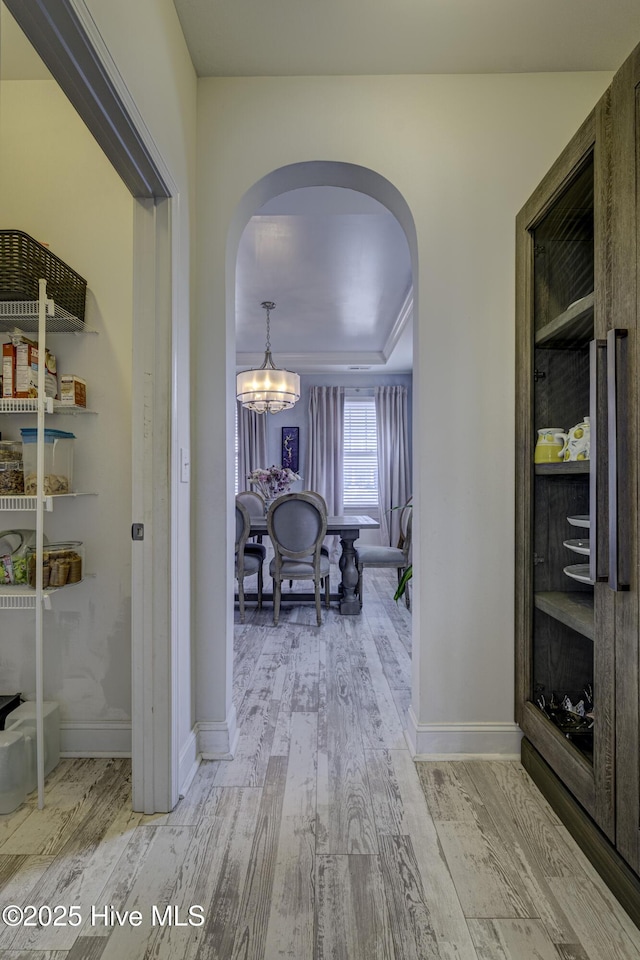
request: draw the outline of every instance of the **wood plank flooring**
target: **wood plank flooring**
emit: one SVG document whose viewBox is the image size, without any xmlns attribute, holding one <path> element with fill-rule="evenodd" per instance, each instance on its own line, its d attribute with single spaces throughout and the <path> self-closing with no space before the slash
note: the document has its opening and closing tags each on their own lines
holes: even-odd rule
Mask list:
<svg viewBox="0 0 640 960">
<path fill-rule="evenodd" d="M 9 927 L 0 921 L 0 960 L 405 960 L 640 960 L 640 933 L 608 891 L 517 762 L 412 762 L 403 736 L 404 716 L 410 697 L 410 614 L 393 600 L 393 573 L 367 571 L 366 605 L 361 618 L 342 617 L 332 608 L 317 628 L 313 605 L 284 602 L 279 626 L 274 629 L 269 606 L 259 613 L 248 603 L 246 624 L 236 622 L 234 692 L 241 738 L 233 761 L 202 763 L 189 793 L 169 815 L 146 817 L 130 812 L 130 763 L 122 760 L 63 760 L 47 780 L 45 811 L 37 811 L 34 797 L 13 814 L 0 818 L 0 905 L 77 907 L 78 925 L 53 926 L 42 913 L 40 925 Z"/>
</svg>

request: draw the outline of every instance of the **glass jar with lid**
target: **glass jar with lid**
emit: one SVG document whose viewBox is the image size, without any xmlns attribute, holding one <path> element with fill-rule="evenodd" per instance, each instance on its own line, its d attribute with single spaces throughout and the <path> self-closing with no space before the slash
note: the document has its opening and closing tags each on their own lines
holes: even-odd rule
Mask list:
<svg viewBox="0 0 640 960">
<path fill-rule="evenodd" d="M 22 447 L 22 442 L 13 440 L 0 441 L 0 496 L 24 495 L 24 477 Z"/>
</svg>

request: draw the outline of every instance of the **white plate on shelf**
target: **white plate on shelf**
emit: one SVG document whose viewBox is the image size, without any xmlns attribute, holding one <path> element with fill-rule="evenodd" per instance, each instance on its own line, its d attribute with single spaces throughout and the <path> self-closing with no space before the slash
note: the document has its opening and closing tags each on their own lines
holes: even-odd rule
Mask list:
<svg viewBox="0 0 640 960">
<path fill-rule="evenodd" d="M 562 570 L 566 575 L 573 579 L 582 583 L 592 584 L 592 581 L 590 577 L 590 571 L 589 564 L 577 564 L 573 565 L 569 565 Z"/>
<path fill-rule="evenodd" d="M 567 311 L 579 305 L 581 306 L 588 302 L 593 298 L 594 294 L 593 292 L 588 294 L 573 301 L 566 309 Z"/>
<path fill-rule="evenodd" d="M 578 515 L 574 516 L 566 517 L 570 525 L 577 527 L 589 529 L 590 527 L 590 519 L 589 515 Z"/>
<path fill-rule="evenodd" d="M 563 542 L 563 545 L 573 552 L 583 555 L 590 555 L 590 540 L 570 539 Z"/>
</svg>

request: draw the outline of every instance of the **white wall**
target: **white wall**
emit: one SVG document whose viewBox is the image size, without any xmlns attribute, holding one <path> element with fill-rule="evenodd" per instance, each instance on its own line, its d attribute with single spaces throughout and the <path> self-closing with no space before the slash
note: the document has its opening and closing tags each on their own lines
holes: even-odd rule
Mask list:
<svg viewBox="0 0 640 960">
<path fill-rule="evenodd" d="M 190 450 L 190 316 L 191 246 L 194 217 L 196 79 L 172 0 L 137 0 L 133 5 L 127 0 L 72 0 L 98 39 L 103 41 L 141 117 L 141 127 L 148 143 L 155 144 L 174 189 L 171 207 L 173 238 L 171 283 L 174 309 L 172 391 L 171 408 L 166 411 L 171 427 L 172 462 L 176 471 L 180 449 Z M 172 608 L 173 658 L 165 698 L 171 689 L 176 710 L 170 717 L 179 755 L 178 783 L 183 784 L 192 771 L 196 755 L 194 728 L 195 710 L 192 696 L 194 665 L 192 652 L 190 576 L 190 483 L 179 483 L 175 472 L 171 501 L 174 571 L 174 601 Z M 130 483 L 127 488 L 126 527 L 126 563 L 130 556 L 129 524 L 131 520 Z M 91 227 L 75 240 L 85 242 L 100 230 L 100 217 L 91 217 Z M 131 272 L 132 252 L 130 236 L 120 252 Z M 50 194 L 55 190 L 39 162 L 42 188 Z M 63 149 L 56 158 L 61 169 L 71 167 Z M 128 433 L 131 422 L 131 406 L 121 421 Z M 97 271 L 89 264 L 86 273 L 92 286 Z M 129 671 L 131 645 L 122 654 Z M 75 228 L 71 216 L 64 224 L 72 234 Z M 130 570 L 126 569 L 121 574 L 129 584 Z M 130 277 L 127 288 L 129 316 L 130 312 Z M 126 194 L 131 218 L 133 200 Z M 130 367 L 131 347 L 129 338 L 127 359 Z M 124 438 L 123 447 L 129 451 L 129 439 Z M 35 156 L 41 156 L 39 143 Z M 91 204 L 84 204 L 89 215 Z M 166 642 L 159 636 L 158 645 Z"/>
<path fill-rule="evenodd" d="M 181 448 L 195 456 L 191 442 L 191 343 L 190 332 L 192 249 L 195 218 L 196 77 L 172 0 L 86 0 L 86 6 L 143 120 L 148 141 L 155 143 L 176 188 L 172 202 L 174 327 L 173 332 L 173 376 L 174 384 L 171 412 L 171 448 L 173 467 L 172 513 L 174 568 L 172 627 L 175 643 L 171 677 L 167 683 L 174 689 L 177 714 L 172 718 L 180 756 L 179 783 L 184 784 L 196 760 L 194 684 L 196 666 L 193 647 L 190 554 L 192 485 L 180 482 L 177 469 Z"/>
<path fill-rule="evenodd" d="M 222 720 L 227 709 L 230 670 L 229 561 L 221 576 L 209 577 L 225 546 L 230 556 L 229 509 L 233 478 L 220 452 L 232 448 L 232 420 L 221 416 L 233 393 L 233 243 L 226 263 L 228 235 L 245 192 L 272 171 L 289 164 L 320 160 L 359 164 L 387 178 L 405 198 L 415 222 L 419 260 L 413 388 L 415 493 L 417 502 L 413 717 L 409 728 L 417 752 L 513 752 L 518 742 L 513 726 L 514 222 L 518 209 L 606 87 L 611 74 L 592 74 L 202 79 L 198 86 L 198 297 L 195 336 L 198 343 L 196 440 L 202 455 L 198 472 L 198 497 L 207 505 L 196 541 L 197 644 L 207 678 L 198 686 L 198 709 Z"/>
<path fill-rule="evenodd" d="M 97 335 L 53 335 L 47 342 L 57 357 L 59 370 L 86 377 L 89 405 L 98 415 L 49 418 L 46 424 L 75 433 L 75 489 L 98 492 L 97 496 L 57 504 L 53 514 L 45 514 L 45 532 L 50 541 L 79 538 L 86 546 L 85 570 L 96 577 L 56 593 L 51 612 L 45 613 L 45 697 L 61 702 L 62 750 L 96 753 L 131 750 L 131 565 L 130 561 L 131 461 L 132 198 L 53 80 L 3 81 L 0 90 L 0 227 L 21 230 L 50 244 L 50 249 L 88 280 L 86 323 Z M 2 611 L 0 685 L 3 692 L 19 690 L 29 697 L 35 694 L 33 612 Z M 34 426 L 34 417 L 1 417 L 2 437 L 20 437 L 20 426 Z M 35 527 L 34 514 L 4 513 L 1 528 Z"/>
</svg>

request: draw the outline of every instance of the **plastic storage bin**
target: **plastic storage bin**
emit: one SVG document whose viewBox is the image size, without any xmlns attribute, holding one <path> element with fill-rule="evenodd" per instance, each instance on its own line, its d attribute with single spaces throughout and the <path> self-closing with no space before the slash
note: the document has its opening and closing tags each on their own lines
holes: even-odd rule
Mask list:
<svg viewBox="0 0 640 960">
<path fill-rule="evenodd" d="M 64 431 L 44 428 L 44 495 L 64 494 L 72 491 L 74 434 Z M 24 492 L 28 495 L 35 495 L 37 480 L 36 468 L 37 458 L 37 429 L 24 427 L 21 431 L 23 447 L 24 481 Z"/>
<path fill-rule="evenodd" d="M 44 748 L 44 771 L 46 775 L 53 770 L 60 760 L 60 735 L 59 704 L 54 701 L 45 702 L 43 704 Z M 6 717 L 5 730 L 11 732 L 12 730 L 25 732 L 26 727 L 36 729 L 36 706 L 35 701 L 26 701 Z"/>
<path fill-rule="evenodd" d="M 57 588 L 78 583 L 83 579 L 84 563 L 84 544 L 80 541 L 68 541 L 48 544 L 43 550 L 43 588 Z M 27 573 L 29 586 L 36 587 L 36 552 L 35 547 L 30 547 L 27 556 Z"/>
<path fill-rule="evenodd" d="M 0 814 L 6 814 L 10 813 L 22 804 L 26 798 L 27 788 L 26 756 L 25 751 L 25 741 L 22 731 L 5 730 L 0 732 Z"/>
<path fill-rule="evenodd" d="M 14 722 L 11 728 L 11 732 L 22 734 L 24 739 L 26 791 L 27 795 L 37 788 L 37 745 L 35 721 L 31 722 L 27 720 L 19 720 Z M 45 740 L 45 770 L 47 761 L 47 749 Z"/>
</svg>

